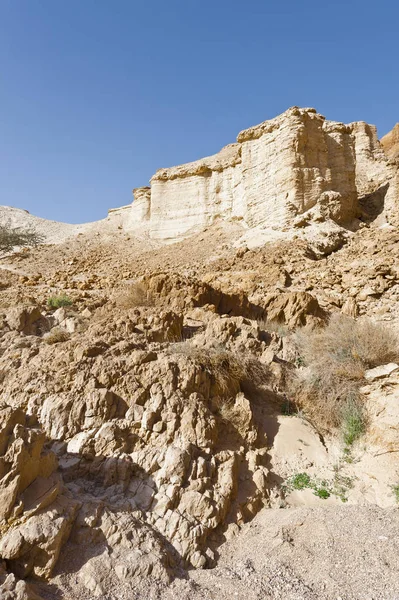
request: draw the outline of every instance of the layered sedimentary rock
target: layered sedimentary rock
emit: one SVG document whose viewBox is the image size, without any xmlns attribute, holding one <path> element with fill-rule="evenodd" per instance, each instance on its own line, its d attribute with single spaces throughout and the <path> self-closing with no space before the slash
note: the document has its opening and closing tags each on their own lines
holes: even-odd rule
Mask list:
<svg viewBox="0 0 399 600">
<path fill-rule="evenodd" d="M 151 180 L 151 187 L 134 190 L 134 200 L 126 228 L 132 228 L 145 221 L 149 223 L 150 237 L 164 241 L 174 241 L 200 230 L 218 219 L 236 219 L 249 228 L 261 226 L 282 231 L 293 226 L 296 218 L 319 204 L 333 206 L 331 218 L 340 225 L 350 224 L 359 214 L 359 198 L 374 193 L 392 176 L 387 165 L 387 159 L 379 143 L 375 127 L 362 122 L 347 125 L 327 120 L 314 109 L 293 107 L 278 117 L 243 131 L 237 136 L 237 143 L 228 145 L 217 154 L 191 163 L 157 171 Z"/>
<path fill-rule="evenodd" d="M 356 162 L 356 185 L 360 212 L 366 221 L 372 221 L 378 226 L 397 223 L 397 207 L 399 195 L 399 171 L 395 162 L 386 158 L 392 155 L 388 150 L 388 144 L 383 139 L 379 142 L 376 127 L 363 122 L 356 122 L 351 125 L 354 139 Z M 394 149 L 393 144 L 389 148 Z"/>
</svg>

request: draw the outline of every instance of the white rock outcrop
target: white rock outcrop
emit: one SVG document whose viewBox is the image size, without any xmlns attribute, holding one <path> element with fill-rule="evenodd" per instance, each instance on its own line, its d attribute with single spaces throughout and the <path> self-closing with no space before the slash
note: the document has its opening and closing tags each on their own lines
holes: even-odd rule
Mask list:
<svg viewBox="0 0 399 600">
<path fill-rule="evenodd" d="M 283 230 L 291 228 L 299 216 L 321 203 L 334 204 L 331 219 L 341 225 L 349 225 L 360 213 L 358 200 L 363 196 L 375 193 L 389 179 L 393 177 L 378 139 L 375 127 L 362 122 L 347 125 L 327 120 L 314 109 L 293 107 L 278 117 L 243 131 L 237 136 L 237 143 L 228 145 L 215 155 L 190 163 L 157 171 L 151 180 L 151 188 L 136 188 L 130 215 L 124 225 L 127 230 L 147 224 L 151 238 L 163 241 L 175 241 L 198 231 L 219 219 L 237 219 L 247 228 L 262 226 L 270 229 Z"/>
</svg>

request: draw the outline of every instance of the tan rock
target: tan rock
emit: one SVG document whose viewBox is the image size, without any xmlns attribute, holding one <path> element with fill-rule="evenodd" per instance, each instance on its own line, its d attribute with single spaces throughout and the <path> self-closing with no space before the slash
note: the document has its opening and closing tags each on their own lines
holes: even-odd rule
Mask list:
<svg viewBox="0 0 399 600">
<path fill-rule="evenodd" d="M 7 323 L 10 328 L 26 334 L 35 333 L 37 328 L 36 326 L 38 322 L 43 319 L 42 315 L 39 308 L 35 306 L 28 306 L 30 307 L 16 308 L 11 310 L 7 316 Z"/>
<path fill-rule="evenodd" d="M 399 365 L 395 363 L 388 363 L 390 364 L 383 365 L 370 369 L 365 372 L 365 378 L 370 381 L 374 381 L 380 379 L 388 377 L 399 370 Z"/>
<path fill-rule="evenodd" d="M 399 158 L 399 123 L 397 123 L 392 130 L 384 136 L 381 140 L 381 144 L 384 150 L 388 157 L 394 159 Z"/>
</svg>

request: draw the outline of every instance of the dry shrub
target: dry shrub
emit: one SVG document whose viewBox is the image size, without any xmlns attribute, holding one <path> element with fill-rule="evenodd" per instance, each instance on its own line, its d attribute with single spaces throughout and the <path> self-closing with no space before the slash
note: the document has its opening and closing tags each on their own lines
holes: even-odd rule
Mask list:
<svg viewBox="0 0 399 600">
<path fill-rule="evenodd" d="M 66 341 L 70 339 L 70 335 L 68 331 L 60 327 L 55 327 L 44 335 L 43 338 L 47 344 L 53 344 Z"/>
<path fill-rule="evenodd" d="M 117 305 L 122 308 L 128 309 L 138 307 L 154 307 L 155 301 L 153 294 L 143 282 L 137 282 L 128 286 L 122 290 L 116 299 Z"/>
<path fill-rule="evenodd" d="M 397 335 L 389 328 L 379 323 L 364 319 L 357 321 L 341 314 L 334 314 L 325 328 L 311 331 L 306 328 L 297 332 L 296 337 L 300 353 L 306 364 L 327 364 L 332 361 L 346 370 L 348 363 L 359 364 L 361 369 L 366 369 L 397 360 L 399 356 L 399 345 Z M 348 369 L 352 370 L 353 366 Z"/>
<path fill-rule="evenodd" d="M 227 350 L 221 346 L 216 346 L 212 348 L 198 348 L 186 341 L 171 345 L 170 352 L 174 354 L 181 354 L 193 360 L 201 365 L 211 376 L 217 389 L 222 395 L 230 392 L 235 389 L 238 391 L 246 383 L 250 382 L 252 387 L 259 387 L 265 384 L 269 378 L 269 372 L 266 365 L 260 362 L 255 356 L 249 355 L 241 355 Z"/>
<path fill-rule="evenodd" d="M 276 333 L 280 338 L 285 337 L 290 334 L 290 330 L 288 326 L 283 323 L 273 320 L 262 319 L 258 321 L 258 324 L 260 331 L 270 333 L 268 334 Z"/>
<path fill-rule="evenodd" d="M 292 383 L 292 391 L 297 405 L 302 408 L 310 420 L 323 431 L 342 426 L 348 412 L 348 406 L 356 406 L 358 411 L 362 411 L 362 401 L 360 388 L 364 380 L 364 370 L 399 359 L 398 339 L 394 332 L 383 325 L 366 320 L 355 321 L 349 317 L 338 314 L 332 316 L 326 327 L 316 330 L 304 328 L 296 333 L 295 338 L 301 364 L 307 367 L 299 373 Z"/>
</svg>

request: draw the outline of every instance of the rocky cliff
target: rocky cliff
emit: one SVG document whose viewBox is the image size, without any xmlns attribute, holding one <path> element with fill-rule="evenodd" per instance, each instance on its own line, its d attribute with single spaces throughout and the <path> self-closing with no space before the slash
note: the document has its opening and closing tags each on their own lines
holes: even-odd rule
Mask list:
<svg viewBox="0 0 399 600">
<path fill-rule="evenodd" d="M 239 133 L 236 143 L 228 145 L 217 154 L 191 163 L 157 171 L 151 180 L 151 188 L 136 188 L 130 214 L 125 223 L 125 228 L 130 229 L 147 222 L 151 238 L 164 241 L 175 241 L 198 231 L 219 219 L 240 221 L 244 227 L 251 228 L 259 226 L 277 230 L 286 230 L 294 226 L 297 218 L 318 205 L 327 209 L 334 222 L 350 228 L 354 219 L 362 214 L 362 198 L 374 193 L 393 178 L 393 174 L 378 139 L 375 127 L 359 121 L 348 125 L 327 120 L 314 109 L 293 107 L 278 117 Z"/>
</svg>

